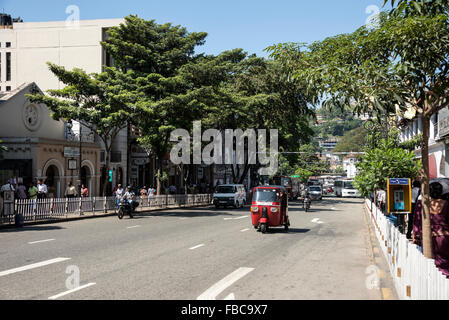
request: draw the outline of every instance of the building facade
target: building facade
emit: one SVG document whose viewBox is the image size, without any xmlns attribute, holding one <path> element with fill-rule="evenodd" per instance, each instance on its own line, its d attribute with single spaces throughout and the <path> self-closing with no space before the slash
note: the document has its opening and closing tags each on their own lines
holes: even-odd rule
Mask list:
<svg viewBox="0 0 449 320">
<path fill-rule="evenodd" d="M 439 177 L 449 177 L 449 163 L 447 157 L 449 145 L 449 109 L 445 108 L 431 117 L 429 137 L 429 171 L 431 179 Z M 419 114 L 415 114 L 411 119 L 400 118 L 400 128 L 401 132 L 400 139 L 401 142 L 409 141 L 422 133 L 422 120 Z M 414 151 L 418 159 L 422 158 L 420 145 Z"/>
<path fill-rule="evenodd" d="M 26 185 L 41 179 L 47 184 L 50 196 L 57 197 L 63 197 L 67 184 L 71 182 L 76 185 L 81 172 L 81 183 L 88 187 L 92 195 L 98 194 L 100 183 L 100 145 L 93 140 L 88 140 L 88 133 L 83 137 L 81 155 L 81 167 L 79 163 L 80 159 L 79 152 L 79 138 L 69 138 L 77 135 L 64 122 L 52 120 L 49 109 L 44 105 L 34 104 L 29 101 L 25 94 L 33 94 L 41 92 L 35 83 L 30 83 L 21 86 L 7 93 L 0 94 L 0 135 L 0 139 L 7 150 L 2 152 L 2 158 L 0 162 L 0 183 L 4 185 L 10 178 L 16 183 L 22 182 Z"/>
<path fill-rule="evenodd" d="M 68 69 L 79 68 L 89 73 L 99 73 L 103 71 L 105 65 L 110 66 L 114 63 L 102 47 L 100 42 L 107 40 L 107 31 L 110 27 L 117 26 L 125 20 L 123 19 L 88 20 L 72 22 L 23 22 L 19 19 L 2 19 L 0 30 L 0 92 L 12 92 L 28 83 L 34 83 L 44 92 L 50 89 L 60 89 L 64 86 L 50 71 L 47 64 L 49 62 L 62 66 Z M 107 194 L 111 193 L 116 184 L 120 183 L 125 184 L 127 180 L 127 154 L 128 150 L 127 129 L 123 129 L 119 134 L 113 146 L 111 153 L 111 169 L 113 173 L 112 183 L 108 187 Z M 100 145 L 99 159 L 101 166 L 94 174 L 102 176 L 102 181 L 109 175 L 105 167 L 105 149 L 98 137 L 85 135 L 86 130 L 80 130 L 80 125 L 74 121 L 73 128 L 75 140 L 82 134 L 82 140 L 88 153 L 90 143 L 95 146 Z M 57 125 L 53 121 L 47 125 Z M 76 145 L 76 141 L 71 142 Z M 102 192 L 101 188 L 97 192 Z"/>
</svg>

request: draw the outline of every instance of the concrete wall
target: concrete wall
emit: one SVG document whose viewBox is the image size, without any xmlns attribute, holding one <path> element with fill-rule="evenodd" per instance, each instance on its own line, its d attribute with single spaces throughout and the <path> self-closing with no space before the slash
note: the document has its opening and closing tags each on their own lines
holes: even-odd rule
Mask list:
<svg viewBox="0 0 449 320">
<path fill-rule="evenodd" d="M 79 27 L 68 26 L 65 22 L 14 23 L 13 29 L 0 29 L 0 52 L 2 60 L 2 73 L 0 86 L 3 92 L 8 85 L 13 89 L 27 82 L 35 82 L 43 91 L 61 88 L 61 84 L 48 69 L 47 62 L 52 62 L 70 69 L 80 68 L 89 73 L 102 71 L 104 55 L 100 43 L 103 39 L 103 32 L 105 28 L 119 25 L 124 19 L 109 19 L 105 20 L 92 20 L 80 21 Z M 5 57 L 7 52 L 11 52 L 12 59 L 11 82 L 5 82 L 6 76 Z M 11 42 L 11 48 L 5 48 L 6 42 Z"/>
</svg>

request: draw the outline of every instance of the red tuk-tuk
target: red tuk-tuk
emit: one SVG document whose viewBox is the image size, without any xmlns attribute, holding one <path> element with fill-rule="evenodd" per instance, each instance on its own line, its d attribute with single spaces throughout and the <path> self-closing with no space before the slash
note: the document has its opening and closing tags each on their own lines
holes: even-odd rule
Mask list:
<svg viewBox="0 0 449 320">
<path fill-rule="evenodd" d="M 288 230 L 290 223 L 288 215 L 288 193 L 285 187 L 281 186 L 260 186 L 253 189 L 251 212 L 252 223 L 255 229 L 260 229 L 261 233 L 266 233 L 269 227 L 275 227 L 284 226 L 285 230 Z"/>
</svg>

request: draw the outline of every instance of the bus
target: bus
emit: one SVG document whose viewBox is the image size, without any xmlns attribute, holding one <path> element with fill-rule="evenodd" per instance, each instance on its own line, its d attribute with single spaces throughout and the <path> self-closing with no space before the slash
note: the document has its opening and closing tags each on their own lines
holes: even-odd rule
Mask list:
<svg viewBox="0 0 449 320">
<path fill-rule="evenodd" d="M 270 182 L 271 185 L 276 185 L 280 186 L 285 187 L 289 196 L 289 200 L 293 200 L 294 199 L 293 184 L 293 180 L 291 177 L 285 176 L 276 176 L 272 178 Z"/>
<path fill-rule="evenodd" d="M 360 197 L 360 193 L 353 185 L 354 180 L 348 179 L 339 179 L 334 182 L 334 191 L 336 196 L 339 197 Z"/>
</svg>

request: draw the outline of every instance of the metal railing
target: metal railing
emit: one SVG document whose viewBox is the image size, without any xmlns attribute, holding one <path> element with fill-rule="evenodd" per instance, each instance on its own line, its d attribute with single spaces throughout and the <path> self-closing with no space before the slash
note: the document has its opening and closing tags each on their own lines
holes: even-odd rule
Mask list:
<svg viewBox="0 0 449 320">
<path fill-rule="evenodd" d="M 409 241 L 404 234 L 400 233 L 397 227 L 368 199 L 366 199 L 365 204 L 366 208 L 370 215 L 378 239 L 383 252 L 387 260 L 389 267 L 399 298 L 405 300 L 449 300 L 449 279 L 437 268 L 433 259 L 426 258 L 421 252 L 418 246 Z"/>
<path fill-rule="evenodd" d="M 92 197 L 88 198 L 59 198 L 39 199 L 35 200 L 31 199 L 17 199 L 15 202 L 15 213 L 21 213 L 25 222 L 44 220 L 63 219 L 83 215 L 88 213 L 92 214 L 99 213 L 104 214 L 111 213 L 116 213 L 118 209 L 118 202 L 116 197 Z M 136 210 L 138 212 L 164 209 L 165 208 L 176 208 L 202 206 L 211 204 L 214 196 L 210 194 L 194 194 L 190 195 L 164 195 L 149 197 L 144 197 L 138 196 L 134 199 L 140 203 Z M 14 214 L 9 214 L 0 219 L 0 223 L 14 223 Z"/>
</svg>

